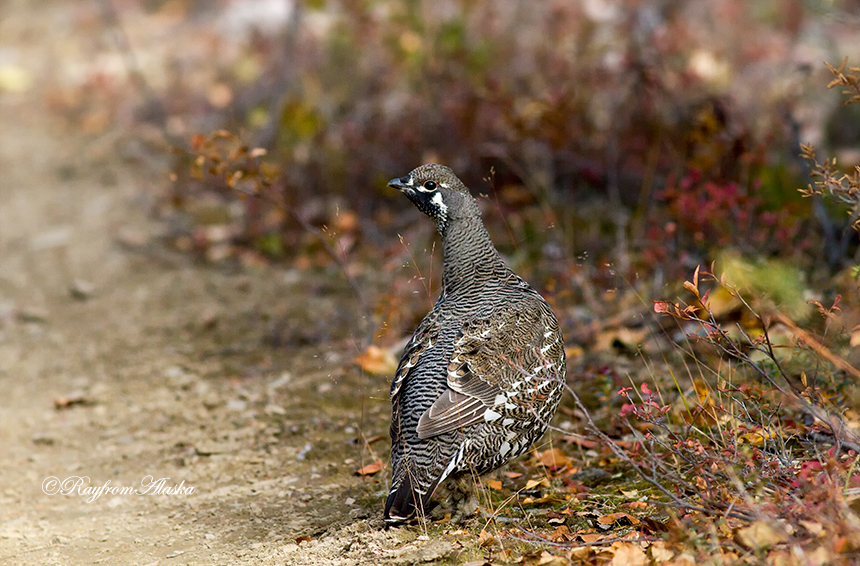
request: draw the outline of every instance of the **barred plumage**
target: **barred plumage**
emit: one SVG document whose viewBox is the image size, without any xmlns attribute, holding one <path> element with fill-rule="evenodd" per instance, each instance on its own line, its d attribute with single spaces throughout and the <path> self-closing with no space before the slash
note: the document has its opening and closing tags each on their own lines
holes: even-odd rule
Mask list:
<svg viewBox="0 0 860 566">
<path fill-rule="evenodd" d="M 399 189 L 423 212 L 434 219 L 442 239 L 444 254 L 442 292 L 433 309 L 425 316 L 406 347 L 392 383 L 391 458 L 393 477 L 384 515 L 387 522 L 401 522 L 424 512 L 435 489 L 447 479 L 464 473 L 485 474 L 524 452 L 544 433 L 560 402 L 565 374 L 565 359 L 562 335 L 555 316 L 548 304 L 536 291 L 507 267 L 492 243 L 480 217 L 478 205 L 462 182 L 446 166 L 430 164 L 418 167 L 406 176 L 391 181 L 389 185 Z"/>
</svg>

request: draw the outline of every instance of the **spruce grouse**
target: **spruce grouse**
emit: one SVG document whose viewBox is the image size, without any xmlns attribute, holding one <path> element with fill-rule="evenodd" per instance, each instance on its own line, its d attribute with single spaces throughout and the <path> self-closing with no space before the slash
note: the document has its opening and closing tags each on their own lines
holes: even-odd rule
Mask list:
<svg viewBox="0 0 860 566">
<path fill-rule="evenodd" d="M 391 458 L 393 477 L 383 516 L 388 523 L 402 522 L 425 513 L 434 490 L 448 479 L 467 474 L 483 475 L 524 453 L 545 431 L 562 397 L 565 372 L 565 356 L 562 336 L 555 315 L 545 300 L 526 282 L 510 270 L 496 250 L 481 220 L 478 204 L 469 191 L 448 167 L 428 163 L 387 184 L 402 191 L 419 209 L 434 220 L 442 241 L 444 253 L 442 291 L 432 310 L 424 317 L 406 346 L 392 383 Z"/>
</svg>

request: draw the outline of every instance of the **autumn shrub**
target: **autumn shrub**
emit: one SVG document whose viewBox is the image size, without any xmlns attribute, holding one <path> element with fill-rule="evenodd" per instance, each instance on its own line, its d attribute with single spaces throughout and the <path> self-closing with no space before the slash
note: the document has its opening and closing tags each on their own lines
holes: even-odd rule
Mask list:
<svg viewBox="0 0 860 566">
<path fill-rule="evenodd" d="M 335 216 L 347 209 L 359 220 L 351 235 L 356 251 L 379 243 L 371 224 L 389 234 L 405 228 L 398 218 L 407 207 L 384 189 L 385 181 L 425 161 L 439 161 L 451 165 L 475 191 L 490 195 L 488 225 L 509 251 L 520 253 L 531 263 L 552 263 L 561 252 L 571 257 L 586 250 L 596 263 L 613 263 L 627 273 L 658 268 L 679 277 L 678 256 L 689 255 L 683 269 L 709 259 L 718 247 L 767 245 L 769 254 L 799 253 L 814 234 L 805 206 L 791 188 L 801 174 L 788 121 L 795 98 L 784 96 L 751 104 L 734 99 L 733 73 L 746 78 L 741 86 L 750 89 L 747 67 L 756 60 L 748 51 L 724 47 L 725 38 L 783 34 L 789 22 L 764 17 L 752 7 L 733 12 L 720 2 L 712 6 L 728 17 L 695 29 L 690 18 L 706 8 L 695 2 L 658 6 L 627 0 L 603 11 L 594 6 L 553 0 L 524 8 L 520 3 L 473 1 L 436 5 L 420 2 L 314 2 L 297 9 L 293 28 L 279 37 L 257 37 L 245 52 L 266 79 L 253 84 L 233 83 L 235 103 L 224 112 L 221 124 L 251 148 L 265 148 L 271 186 L 267 198 L 245 199 L 228 240 L 234 254 L 247 247 L 266 256 L 297 258 L 309 242 L 296 214 L 317 228 L 336 225 Z M 222 177 L 189 177 L 187 165 L 199 157 L 193 150 L 180 159 L 171 198 L 187 216 L 185 205 L 212 195 L 233 199 Z M 206 248 L 206 234 L 191 238 Z"/>
<path fill-rule="evenodd" d="M 822 546 L 816 535 L 822 528 L 835 537 L 824 553 L 834 560 L 849 560 L 860 550 L 859 519 L 855 510 L 860 492 L 860 431 L 856 426 L 857 411 L 846 410 L 840 390 L 857 387 L 860 372 L 817 339 L 775 311 L 762 315 L 723 280 L 698 270 L 685 285 L 689 301 L 655 301 L 653 310 L 677 324 L 686 334 L 686 342 L 678 345 L 679 352 L 687 361 L 687 377 L 653 375 L 653 381 L 619 389 L 618 394 L 623 400 L 618 416 L 633 442 L 620 443 L 598 427 L 576 393 L 572 392 L 592 431 L 653 490 L 653 500 L 662 501 L 670 511 L 670 537 L 692 540 L 694 532 L 706 533 L 719 523 L 724 532 L 713 541 L 721 552 L 746 553 L 792 544 L 810 553 Z M 735 297 L 756 323 L 751 325 L 718 318 L 710 308 L 710 289 L 701 294 L 700 287 L 708 284 Z M 815 361 L 797 374 L 790 369 L 788 348 L 813 354 Z M 776 346 L 771 335 L 788 330 L 794 334 L 796 346 Z M 693 347 L 702 343 L 717 353 L 715 365 Z M 830 308 L 819 307 L 823 315 L 838 315 L 838 301 Z M 811 371 L 815 364 L 825 364 L 831 369 Z"/>
</svg>

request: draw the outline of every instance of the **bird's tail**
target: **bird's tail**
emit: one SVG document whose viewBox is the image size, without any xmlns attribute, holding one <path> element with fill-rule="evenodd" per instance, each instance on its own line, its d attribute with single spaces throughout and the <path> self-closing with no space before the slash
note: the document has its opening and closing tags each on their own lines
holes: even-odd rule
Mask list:
<svg viewBox="0 0 860 566">
<path fill-rule="evenodd" d="M 390 492 L 385 504 L 384 519 L 387 523 L 394 524 L 408 521 L 417 515 L 422 517 L 428 509 L 427 504 L 435 489 L 438 484 L 438 479 L 432 482 L 424 491 L 416 486 L 411 475 L 407 474 L 398 487 Z"/>
</svg>

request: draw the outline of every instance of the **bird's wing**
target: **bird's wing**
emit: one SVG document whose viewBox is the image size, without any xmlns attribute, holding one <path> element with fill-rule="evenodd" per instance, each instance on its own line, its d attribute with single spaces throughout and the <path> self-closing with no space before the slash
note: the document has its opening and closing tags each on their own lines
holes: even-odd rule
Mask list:
<svg viewBox="0 0 860 566">
<path fill-rule="evenodd" d="M 501 417 L 501 408 L 510 409 L 518 403 L 536 400 L 543 394 L 537 385 L 559 375 L 559 364 L 563 365 L 563 345 L 556 320 L 549 307 L 542 299 L 524 300 L 516 307 L 497 310 L 486 316 L 477 317 L 465 323 L 457 340 L 447 369 L 449 390 L 442 394 L 420 418 L 417 429 L 419 438 L 427 438 L 483 421 L 491 422 Z"/>
</svg>

